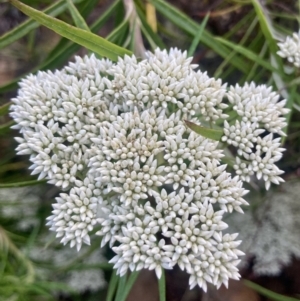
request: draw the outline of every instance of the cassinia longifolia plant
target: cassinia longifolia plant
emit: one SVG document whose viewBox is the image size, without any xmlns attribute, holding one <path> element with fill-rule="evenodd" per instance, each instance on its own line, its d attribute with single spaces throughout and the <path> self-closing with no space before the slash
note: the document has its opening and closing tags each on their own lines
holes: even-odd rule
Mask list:
<svg viewBox="0 0 300 301">
<path fill-rule="evenodd" d="M 47 223 L 63 243 L 80 250 L 82 243 L 90 244 L 90 233 L 96 226 L 101 228 L 96 234 L 102 236 L 102 247 L 107 243 L 117 255 L 111 260 L 121 277 L 129 270 L 154 269 L 159 278 L 163 269 L 172 269 L 176 264 L 190 275 L 190 288 L 200 285 L 205 291 L 208 283 L 212 283 L 219 288 L 222 283 L 227 285 L 229 278 L 239 279 L 237 264 L 243 252 L 237 249 L 241 241 L 235 240 L 238 234 L 222 234 L 227 225 L 222 219 L 225 212 L 242 211 L 241 206 L 247 204 L 243 197 L 248 192 L 243 187 L 243 181 L 249 181 L 253 175 L 264 180 L 267 190 L 271 183 L 280 184 L 282 172 L 276 165 L 284 150 L 280 145 L 280 135 L 284 135 L 282 129 L 287 125 L 283 115 L 289 111 L 284 108 L 285 100 L 279 101 L 279 95 L 264 85 L 257 86 L 253 83 L 227 87 L 218 79 L 211 78 L 205 73 L 194 70 L 199 66 L 191 64 L 192 58 L 188 58 L 186 53 L 176 49 L 157 50 L 153 53 L 148 52 L 146 60 L 138 61 L 136 56 L 121 58 L 116 63 L 93 56 L 76 57 L 75 61 L 59 71 L 39 72 L 22 80 L 17 97 L 13 99 L 11 115 L 17 124 L 13 127 L 19 130 L 23 137 L 16 138 L 19 143 L 17 150 L 19 155 L 30 155 L 32 174 L 39 174 L 39 179 L 45 178 L 63 191 L 57 199 Z M 227 166 L 221 163 L 223 152 L 218 142 L 196 134 L 186 126 L 185 119 L 198 125 L 224 120 L 223 146 L 230 145 L 236 149 L 235 177 L 227 171 Z M 230 105 L 236 116 L 234 122 L 225 120 L 229 117 L 223 111 Z"/>
</svg>

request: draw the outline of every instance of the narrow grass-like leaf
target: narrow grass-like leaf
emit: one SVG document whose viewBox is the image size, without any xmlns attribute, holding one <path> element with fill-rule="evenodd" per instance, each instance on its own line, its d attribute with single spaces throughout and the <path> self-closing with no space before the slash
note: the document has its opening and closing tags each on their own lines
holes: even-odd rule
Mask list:
<svg viewBox="0 0 300 301">
<path fill-rule="evenodd" d="M 90 0 L 88 1 L 84 1 L 80 3 L 76 6 L 81 15 L 84 19 L 93 11 L 99 2 L 99 0 Z"/>
<path fill-rule="evenodd" d="M 265 288 L 259 285 L 248 280 L 243 280 L 243 281 L 247 286 L 256 291 L 262 295 L 267 297 L 275 301 L 300 301 L 300 299 L 289 297 L 276 293 Z"/>
<path fill-rule="evenodd" d="M 293 105 L 295 102 L 295 101 L 299 96 L 299 94 L 297 92 L 297 86 L 293 86 L 291 89 L 287 100 L 286 107 L 290 109 L 290 111 L 289 113 L 285 115 L 287 123 L 287 125 L 283 130 L 283 132 L 287 134 L 288 130 L 288 127 L 290 122 L 291 116 L 293 112 Z M 284 144 L 286 140 L 287 136 L 283 136 L 282 139 L 281 143 Z"/>
<path fill-rule="evenodd" d="M 243 26 L 249 27 L 247 25 L 255 19 L 255 15 L 254 11 L 251 10 L 247 15 L 242 18 L 235 24 L 225 33 L 221 36 L 225 39 L 229 39 L 234 35 L 238 33 L 238 32 L 242 30 L 244 31 Z"/>
<path fill-rule="evenodd" d="M 119 278 L 118 274 L 117 276 L 116 274 L 116 270 L 113 270 L 113 272 L 109 283 L 108 290 L 107 294 L 106 301 L 112 301 L 118 284 Z"/>
<path fill-rule="evenodd" d="M 121 23 L 107 36 L 107 40 L 111 41 L 112 43 L 116 43 L 119 39 L 120 37 L 124 38 L 126 37 L 125 32 L 128 30 L 129 26 L 129 21 L 125 19 L 122 23 Z"/>
<path fill-rule="evenodd" d="M 18 170 L 23 169 L 28 166 L 27 165 L 25 162 L 21 161 L 22 162 L 17 162 L 5 164 L 0 166 L 0 174 L 4 173 L 8 171 Z"/>
<path fill-rule="evenodd" d="M 196 125 L 195 123 L 185 120 L 186 125 L 192 130 L 198 134 L 202 136 L 216 141 L 220 141 L 220 140 L 223 135 L 223 131 L 214 129 L 207 128 L 199 125 Z"/>
<path fill-rule="evenodd" d="M 129 293 L 137 278 L 140 272 L 141 271 L 135 271 L 131 273 L 126 283 L 125 288 L 121 297 L 119 301 L 125 301 Z"/>
<path fill-rule="evenodd" d="M 0 125 L 0 135 L 7 133 L 10 129 L 10 128 L 14 123 L 14 121 L 12 120 L 10 121 L 7 122 L 7 123 Z"/>
<path fill-rule="evenodd" d="M 6 188 L 17 187 L 21 187 L 37 185 L 44 183 L 46 183 L 47 180 L 34 180 L 30 181 L 19 182 L 9 183 L 0 183 L 0 188 Z"/>
<path fill-rule="evenodd" d="M 166 285 L 165 272 L 163 268 L 162 270 L 162 274 L 160 278 L 161 279 L 158 279 L 159 298 L 160 301 L 166 301 Z"/>
<path fill-rule="evenodd" d="M 240 45 L 236 44 L 235 44 L 220 37 L 217 37 L 216 39 L 225 45 L 231 48 L 235 51 L 241 54 L 245 57 L 249 59 L 254 62 L 258 63 L 259 64 L 265 68 L 273 72 L 280 72 L 268 62 L 252 51 Z"/>
<path fill-rule="evenodd" d="M 188 56 L 193 56 L 198 45 L 201 39 L 203 31 L 206 25 L 209 18 L 209 12 L 205 17 L 201 23 L 200 27 L 198 32 L 194 38 L 190 47 L 188 51 Z"/>
<path fill-rule="evenodd" d="M 166 48 L 165 44 L 164 43 L 159 36 L 159 35 L 154 32 L 147 22 L 147 21 L 144 14 L 141 9 L 137 4 L 136 6 L 136 10 L 140 19 L 141 23 L 141 28 L 146 38 L 150 44 L 153 50 L 157 47 L 161 48 L 162 49 Z"/>
<path fill-rule="evenodd" d="M 2 36 L 0 38 L 0 49 L 4 48 L 5 47 L 26 35 L 27 34 L 32 30 L 38 27 L 39 27 L 39 23 L 35 22 L 34 20 L 30 19 L 31 20 L 27 20 L 18 26 L 14 28 Z M 63 12 L 66 9 L 67 5 L 65 1 L 66 0 L 61 0 L 46 8 L 43 12 L 48 15 L 55 16 L 56 16 Z M 83 1 L 84 0 L 72 0 L 76 3 Z"/>
<path fill-rule="evenodd" d="M 121 301 L 121 298 L 124 291 L 127 279 L 127 274 L 125 274 L 125 275 L 121 277 L 119 275 L 120 278 L 118 282 L 118 286 L 116 294 L 115 301 Z"/>
<path fill-rule="evenodd" d="M 131 52 L 104 39 L 94 34 L 81 29 L 70 25 L 60 20 L 51 17 L 41 12 L 21 3 L 20 1 L 16 0 L 9 0 L 13 5 L 23 12 L 43 25 L 51 29 L 57 33 L 83 46 L 92 51 L 93 51 L 101 56 L 106 57 L 114 61 L 118 60 L 118 57 L 123 56 L 126 54 L 130 55 Z"/>
<path fill-rule="evenodd" d="M 229 63 L 230 59 L 234 57 L 237 54 L 235 53 L 237 52 L 233 51 L 228 58 L 224 59 L 224 60 L 218 67 L 214 73 L 214 77 L 219 77 L 224 74 L 223 73 L 225 68 Z M 240 45 L 244 45 L 245 43 L 248 39 L 252 32 L 255 28 L 258 22 L 256 18 L 254 18 L 248 27 L 244 35 L 240 41 L 239 42 Z M 229 38 L 224 38 L 227 40 L 229 40 Z M 247 15 L 251 15 L 250 13 Z M 225 79 L 225 77 L 222 78 Z"/>
<path fill-rule="evenodd" d="M 249 81 L 254 79 L 256 73 L 257 74 L 258 74 L 257 70 L 259 66 L 257 63 L 254 63 L 250 71 L 245 77 L 244 79 L 243 77 L 243 83 L 245 82 L 249 82 Z M 262 48 L 259 54 L 260 57 L 262 57 L 266 54 L 267 50 L 267 46 L 266 43 L 264 43 Z"/>
<path fill-rule="evenodd" d="M 261 29 L 268 43 L 271 54 L 272 53 L 276 60 L 278 67 L 282 76 L 283 75 L 285 74 L 283 69 L 282 58 L 277 55 L 277 52 L 278 48 L 276 40 L 274 38 L 274 29 L 272 25 L 271 21 L 268 16 L 261 4 L 260 1 L 256 0 L 252 0 L 252 3 L 256 12 L 257 17 L 259 21 Z"/>
<path fill-rule="evenodd" d="M 85 21 L 76 7 L 72 1 L 73 0 L 67 0 L 68 4 L 68 8 L 70 12 L 74 22 L 77 27 L 87 31 L 90 31 L 90 29 Z"/>
<path fill-rule="evenodd" d="M 147 2 L 146 3 L 146 16 L 147 22 L 153 31 L 153 32 L 157 32 L 157 23 L 156 12 L 155 8 L 151 3 Z"/>
<path fill-rule="evenodd" d="M 39 70 L 45 70 L 57 68 L 64 64 L 69 57 L 79 50 L 80 45 L 72 42 L 67 39 L 63 38 L 58 44 L 50 53 L 45 61 L 31 71 L 32 74 Z M 92 32 L 96 32 L 101 28 L 111 15 L 114 11 L 120 0 L 116 0 L 91 26 Z M 18 86 L 17 84 L 19 80 L 25 76 L 24 74 L 20 77 L 16 78 L 12 81 L 0 87 L 0 93 L 4 93 L 12 90 L 17 88 Z"/>
<path fill-rule="evenodd" d="M 0 107 L 0 116 L 2 116 L 8 113 L 10 105 L 11 105 L 11 102 L 9 102 L 1 106 Z"/>
<path fill-rule="evenodd" d="M 159 12 L 168 19 L 180 28 L 195 37 L 200 29 L 198 24 L 182 12 L 165 1 L 161 0 L 150 0 Z M 206 46 L 213 50 L 218 54 L 224 58 L 230 55 L 231 51 L 221 43 L 214 38 L 209 32 L 204 29 L 201 40 Z M 250 68 L 249 64 L 245 62 L 239 57 L 236 56 L 229 62 L 238 69 L 245 73 L 247 73 Z"/>
</svg>

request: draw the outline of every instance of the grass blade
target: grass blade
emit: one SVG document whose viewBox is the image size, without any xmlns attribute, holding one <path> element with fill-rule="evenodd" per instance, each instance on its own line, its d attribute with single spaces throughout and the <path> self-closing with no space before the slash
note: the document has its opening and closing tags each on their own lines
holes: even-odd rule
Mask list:
<svg viewBox="0 0 300 301">
<path fill-rule="evenodd" d="M 10 121 L 9 121 L 1 125 L 0 126 L 0 135 L 7 133 L 10 129 L 10 128 L 14 123 L 14 121 L 12 120 Z"/>
<path fill-rule="evenodd" d="M 113 270 L 113 272 L 109 283 L 108 290 L 107 294 L 106 301 L 112 301 L 118 284 L 119 278 L 120 277 L 116 275 L 116 270 Z"/>
<path fill-rule="evenodd" d="M 155 8 L 151 3 L 147 2 L 146 2 L 146 16 L 147 22 L 152 30 L 153 32 L 157 32 L 157 21 Z"/>
<path fill-rule="evenodd" d="M 300 301 L 300 299 L 289 297 L 276 293 L 265 288 L 257 284 L 247 280 L 243 280 L 244 283 L 249 287 L 256 291 L 262 295 L 267 297 L 275 301 Z"/>
<path fill-rule="evenodd" d="M 196 36 L 199 30 L 199 25 L 186 15 L 168 3 L 162 0 L 149 0 L 156 8 L 160 13 L 179 27 L 183 30 L 192 35 L 192 36 Z M 203 31 L 201 40 L 206 46 L 214 51 L 222 57 L 226 58 L 230 55 L 231 51 L 221 43 L 216 40 L 209 32 L 204 29 Z M 250 69 L 250 65 L 246 63 L 239 57 L 235 56 L 230 62 L 231 64 L 244 73 L 247 73 Z"/>
<path fill-rule="evenodd" d="M 121 298 L 125 288 L 127 278 L 127 274 L 125 274 L 125 275 L 121 277 L 119 276 L 118 275 L 119 279 L 118 286 L 116 295 L 115 300 L 116 301 L 121 301 Z"/>
<path fill-rule="evenodd" d="M 127 37 L 126 36 L 126 34 L 125 34 L 129 27 L 129 21 L 125 19 L 122 23 L 121 23 L 107 36 L 107 40 L 111 41 L 113 43 L 117 43 L 120 37 L 123 38 Z"/>
<path fill-rule="evenodd" d="M 285 115 L 287 123 L 287 125 L 283 130 L 283 132 L 287 134 L 288 130 L 288 127 L 290 123 L 291 118 L 293 111 L 293 106 L 296 100 L 298 99 L 299 95 L 297 92 L 297 86 L 293 86 L 291 89 L 287 100 L 286 107 L 290 109 L 290 111 L 289 113 Z M 284 144 L 287 138 L 287 136 L 283 136 L 282 139 L 281 143 Z"/>
<path fill-rule="evenodd" d="M 160 278 L 161 279 L 158 279 L 159 298 L 160 301 L 166 301 L 166 287 L 165 272 L 163 268 L 162 270 L 162 274 Z"/>
<path fill-rule="evenodd" d="M 17 0 L 9 0 L 12 4 L 24 13 L 37 21 L 43 25 L 51 29 L 60 35 L 69 39 L 104 57 L 106 57 L 116 62 L 119 56 L 123 56 L 126 54 L 130 55 L 132 53 L 130 51 L 114 44 L 113 44 L 105 39 L 98 36 L 97 35 L 75 27 L 68 24 L 62 21 L 49 16 L 24 4 Z"/>
<path fill-rule="evenodd" d="M 125 301 L 129 293 L 137 278 L 140 272 L 141 271 L 135 271 L 131 273 L 126 284 L 124 291 L 121 298 L 120 297 L 120 301 Z"/>
<path fill-rule="evenodd" d="M 37 185 L 44 183 L 46 183 L 47 180 L 34 180 L 30 181 L 19 182 L 9 183 L 0 183 L 0 188 L 6 188 L 17 187 L 21 187 Z"/>
<path fill-rule="evenodd" d="M 72 1 L 73 0 L 67 0 L 68 6 L 68 8 L 71 14 L 72 18 L 74 22 L 77 27 L 87 31 L 90 31 L 90 29 L 81 15 Z"/>
<path fill-rule="evenodd" d="M 8 113 L 10 105 L 11 105 L 11 102 L 9 102 L 1 106 L 0 107 L 0 116 L 2 116 Z"/>
<path fill-rule="evenodd" d="M 225 45 L 231 48 L 238 53 L 242 54 L 242 55 L 250 60 L 259 64 L 272 72 L 280 72 L 268 62 L 255 53 L 242 46 L 228 41 L 222 38 L 218 37 L 216 39 Z"/>
<path fill-rule="evenodd" d="M 5 47 L 26 35 L 27 34 L 32 30 L 36 28 L 40 25 L 39 23 L 31 19 L 27 20 L 7 33 L 0 37 L 0 49 L 4 48 Z M 48 15 L 55 16 L 56 16 L 63 12 L 66 8 L 66 4 L 65 0 L 61 0 L 46 8 L 43 12 Z M 80 2 L 84 0 L 74 0 L 75 4 Z"/>
<path fill-rule="evenodd" d="M 34 73 L 40 70 L 45 70 L 57 68 L 63 65 L 69 58 L 72 55 L 80 49 L 80 45 L 72 42 L 67 39 L 63 38 L 58 44 L 50 53 L 45 61 L 34 69 L 29 72 Z M 105 12 L 105 13 L 92 24 L 91 27 L 92 32 L 97 32 L 104 24 L 112 14 L 118 4 L 119 4 L 120 0 L 116 0 Z M 12 90 L 18 88 L 18 81 L 26 75 L 25 74 L 0 87 L 0 93 L 4 93 Z"/>
<path fill-rule="evenodd" d="M 258 0 L 252 0 L 252 3 L 254 7 L 256 14 L 260 24 L 261 29 L 268 43 L 269 48 L 271 53 L 272 53 L 275 58 L 281 74 L 283 75 L 285 74 L 283 68 L 282 59 L 277 54 L 278 47 L 277 44 L 276 40 L 274 38 L 275 32 L 274 34 L 274 29 L 270 20 L 268 17 L 268 15 L 264 10 L 264 9 L 261 4 Z"/>
<path fill-rule="evenodd" d="M 197 125 L 192 122 L 185 120 L 186 125 L 192 130 L 198 134 L 199 134 L 204 137 L 217 141 L 221 141 L 220 140 L 223 135 L 223 131 L 214 129 L 207 128 L 199 125 Z"/>
<path fill-rule="evenodd" d="M 164 43 L 161 39 L 152 29 L 149 25 L 146 19 L 144 14 L 141 9 L 137 4 L 136 6 L 136 10 L 140 19 L 141 23 L 141 29 L 152 48 L 153 50 L 158 47 L 162 49 L 166 47 Z"/>
<path fill-rule="evenodd" d="M 194 38 L 190 47 L 188 51 L 188 56 L 193 56 L 198 45 L 201 39 L 203 31 L 206 25 L 209 18 L 209 12 L 205 17 L 200 26 L 200 28 L 198 32 Z"/>
</svg>

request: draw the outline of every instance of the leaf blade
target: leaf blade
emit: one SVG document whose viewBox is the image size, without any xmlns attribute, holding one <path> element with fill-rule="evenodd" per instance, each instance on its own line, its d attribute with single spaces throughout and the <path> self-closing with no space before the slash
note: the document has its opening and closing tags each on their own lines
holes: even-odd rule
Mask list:
<svg viewBox="0 0 300 301">
<path fill-rule="evenodd" d="M 216 39 L 225 45 L 231 48 L 235 51 L 243 55 L 250 60 L 259 64 L 265 68 L 273 72 L 280 72 L 268 62 L 263 59 L 258 55 L 250 50 L 238 44 L 235 44 L 220 37 L 217 37 Z"/>
<path fill-rule="evenodd" d="M 94 34 L 81 29 L 70 25 L 62 21 L 49 16 L 24 4 L 17 0 L 9 0 L 12 4 L 24 13 L 34 19 L 41 24 L 45 26 L 54 31 L 60 35 L 67 38 L 72 41 L 93 51 L 101 56 L 106 57 L 114 61 L 116 61 L 120 56 L 129 55 L 133 54 L 128 50 L 116 45 Z"/>
<path fill-rule="evenodd" d="M 289 297 L 276 293 L 265 288 L 259 285 L 248 280 L 243 280 L 244 283 L 249 287 L 253 289 L 262 295 L 268 297 L 273 300 L 276 301 L 300 301 L 300 299 L 292 298 L 294 297 Z"/>
<path fill-rule="evenodd" d="M 72 1 L 73 0 L 67 0 L 69 12 L 70 12 L 74 22 L 77 27 L 87 31 L 90 31 L 90 29 L 82 16 Z"/>
<path fill-rule="evenodd" d="M 200 28 L 198 32 L 195 36 L 190 47 L 188 51 L 188 56 L 193 56 L 197 47 L 197 46 L 201 40 L 202 34 L 205 27 L 208 21 L 209 17 L 209 15 L 211 14 L 207 13 L 200 26 Z"/>
<path fill-rule="evenodd" d="M 126 283 L 126 285 L 123 293 L 121 299 L 120 297 L 120 301 L 125 301 L 130 291 L 136 280 L 138 276 L 140 271 L 135 271 L 131 273 Z"/>
<path fill-rule="evenodd" d="M 168 3 L 162 0 L 149 0 L 156 8 L 159 12 L 179 27 L 185 31 L 193 36 L 197 35 L 199 29 L 199 25 L 194 21 L 186 15 Z M 218 43 L 211 33 L 203 29 L 202 40 L 203 44 L 204 44 L 222 57 L 226 58 L 230 55 L 231 51 L 226 47 L 220 43 Z M 249 71 L 250 67 L 247 63 L 243 62 L 243 60 L 235 56 L 235 59 L 230 61 L 233 66 L 245 73 Z"/>
<path fill-rule="evenodd" d="M 26 35 L 27 34 L 32 30 L 38 27 L 39 27 L 39 23 L 31 19 L 25 21 L 5 34 L 0 37 L 0 49 L 4 48 L 5 47 Z M 56 16 L 63 12 L 66 8 L 66 4 L 64 0 L 60 0 L 47 8 L 44 11 L 45 14 L 50 14 L 48 15 Z M 84 0 L 72 0 L 77 3 L 78 3 Z"/>
<path fill-rule="evenodd" d="M 199 125 L 196 125 L 195 123 L 185 120 L 186 125 L 193 131 L 202 136 L 216 141 L 220 141 L 220 140 L 223 135 L 223 131 L 214 129 L 207 128 Z"/>
<path fill-rule="evenodd" d="M 33 180 L 31 181 L 16 182 L 12 183 L 0 183 L 0 188 L 4 188 L 21 187 L 30 186 L 34 185 L 38 185 L 44 183 L 46 183 L 46 180 Z"/>
<path fill-rule="evenodd" d="M 162 270 L 162 274 L 160 278 L 161 279 L 158 279 L 159 296 L 159 300 L 162 301 L 166 301 L 166 285 L 165 272 L 163 268 Z"/>
</svg>

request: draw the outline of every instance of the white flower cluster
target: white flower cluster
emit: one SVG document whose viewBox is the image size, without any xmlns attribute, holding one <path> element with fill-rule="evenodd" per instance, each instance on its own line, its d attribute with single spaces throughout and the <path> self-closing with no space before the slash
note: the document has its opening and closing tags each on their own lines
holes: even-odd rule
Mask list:
<svg viewBox="0 0 300 301">
<path fill-rule="evenodd" d="M 278 45 L 280 49 L 277 53 L 280 57 L 287 58 L 288 61 L 298 68 L 300 67 L 300 30 L 298 33 L 296 32 L 293 33 L 292 36 L 287 36 L 285 41 L 283 42 L 279 42 Z"/>
<path fill-rule="evenodd" d="M 276 275 L 280 274 L 283 268 L 289 265 L 294 257 L 300 258 L 300 235 L 299 231 L 300 223 L 300 205 L 299 201 L 300 187 L 299 182 L 294 181 L 290 181 L 281 186 L 279 191 L 275 191 L 268 193 L 266 198 L 258 208 L 252 212 L 247 212 L 242 218 L 238 215 L 231 215 L 228 221 L 231 231 L 239 230 L 242 241 L 241 248 L 246 254 L 243 258 L 242 262 L 243 266 L 249 264 L 252 260 L 254 265 L 250 264 L 255 275 Z"/>
<path fill-rule="evenodd" d="M 55 73 L 43 72 L 28 77 L 22 81 L 18 96 L 13 101 L 11 117 L 16 121 L 15 128 L 20 130 L 24 138 L 18 138 L 18 154 L 29 154 L 34 174 L 38 174 L 64 191 L 57 199 L 49 224 L 64 244 L 69 243 L 80 250 L 82 243 L 90 243 L 90 232 L 99 227 L 97 234 L 102 237 L 102 245 L 109 243 L 117 255 L 112 260 L 119 274 L 123 275 L 129 270 L 154 269 L 159 278 L 163 268 L 170 269 L 177 265 L 190 274 L 190 287 L 197 285 L 206 290 L 207 282 L 219 287 L 222 283 L 227 285 L 229 278 L 239 279 L 237 267 L 241 253 L 237 248 L 241 241 L 234 241 L 237 235 L 221 234 L 227 226 L 222 220 L 224 212 L 242 211 L 241 206 L 248 204 L 242 197 L 247 193 L 240 178 L 231 176 L 220 161 L 224 154 L 218 147 L 218 142 L 197 135 L 185 126 L 184 120 L 191 120 L 199 124 L 199 119 L 210 123 L 229 117 L 222 111 L 228 106 L 222 102 L 226 94 L 226 85 L 195 69 L 185 52 L 172 48 L 170 52 L 158 50 L 153 54 L 147 53 L 148 58 L 139 62 L 134 56 L 121 59 L 116 63 L 91 57 L 77 58 L 75 62 Z M 230 100 L 236 103 L 238 114 L 243 113 L 243 128 L 249 123 L 263 124 L 270 132 L 280 133 L 285 121 L 277 116 L 285 112 L 272 91 L 258 87 L 257 97 L 252 98 L 253 111 L 249 110 L 244 95 L 253 93 L 255 86 L 231 89 Z M 257 172 L 269 175 L 266 181 L 276 182 L 278 171 L 273 163 L 279 159 L 282 149 L 274 142 L 264 138 L 259 145 L 252 161 L 258 162 Z M 258 161 L 265 146 L 270 147 L 270 159 L 265 162 Z M 251 155 L 248 149 L 254 147 L 246 142 L 242 156 Z M 257 129 L 253 125 L 247 135 L 258 136 Z M 269 101 L 261 103 L 259 96 L 269 94 Z"/>
<path fill-rule="evenodd" d="M 286 114 L 290 111 L 284 107 L 286 100 L 279 101 L 279 95 L 272 91 L 271 87 L 266 87 L 265 85 L 257 86 L 253 82 L 242 87 L 236 85 L 235 87 L 231 86 L 227 94 L 228 100 L 233 105 L 233 110 L 239 118 L 231 126 L 225 119 L 224 126 L 224 132 L 223 141 L 237 148 L 236 162 L 234 168 L 242 180 L 249 182 L 251 176 L 255 174 L 258 179 L 262 178 L 265 182 L 266 189 L 269 189 L 271 183 L 278 184 L 284 180 L 279 176 L 284 172 L 276 166 L 276 162 L 281 159 L 284 148 L 280 147 L 280 138 L 275 138 L 274 135 L 285 135 L 283 129 L 287 124 L 285 119 L 282 115 Z"/>
</svg>

